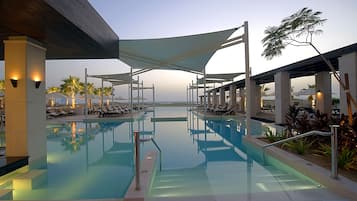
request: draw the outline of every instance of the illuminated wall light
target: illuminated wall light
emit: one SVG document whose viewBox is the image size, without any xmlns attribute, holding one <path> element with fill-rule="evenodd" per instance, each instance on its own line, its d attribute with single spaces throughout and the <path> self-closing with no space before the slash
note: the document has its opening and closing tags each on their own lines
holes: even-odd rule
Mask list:
<svg viewBox="0 0 357 201">
<path fill-rule="evenodd" d="M 13 88 L 17 88 L 18 80 L 17 78 L 11 78 L 10 80 Z"/>
<path fill-rule="evenodd" d="M 322 94 L 321 90 L 317 90 L 316 94 L 318 98 L 322 96 Z"/>
<path fill-rule="evenodd" d="M 40 87 L 41 81 L 34 81 L 36 89 L 37 88 L 39 88 Z"/>
<path fill-rule="evenodd" d="M 38 76 L 35 76 L 34 81 L 36 89 L 37 88 L 39 88 L 41 83 L 41 81 Z"/>
</svg>

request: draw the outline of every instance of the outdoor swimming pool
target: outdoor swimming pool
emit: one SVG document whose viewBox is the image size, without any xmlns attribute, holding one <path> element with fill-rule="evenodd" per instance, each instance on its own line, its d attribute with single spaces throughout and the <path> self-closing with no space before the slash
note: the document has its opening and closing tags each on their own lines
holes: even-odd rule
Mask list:
<svg viewBox="0 0 357 201">
<path fill-rule="evenodd" d="M 148 195 L 153 198 L 219 195 L 249 195 L 253 193 L 278 192 L 283 193 L 311 189 L 318 189 L 322 188 L 319 184 L 272 159 L 266 164 L 262 163 L 259 153 L 244 144 L 242 140 L 245 131 L 244 122 L 226 118 L 220 119 L 203 120 L 183 107 L 157 107 L 155 113 L 149 112 L 133 121 L 117 121 L 88 123 L 76 122 L 48 125 L 47 156 L 47 168 L 35 171 L 32 178 L 32 186 L 27 185 L 27 180 L 16 180 L 10 177 L 1 178 L 1 189 L 13 189 L 12 196 L 14 200 L 60 200 L 122 198 L 125 194 L 134 174 L 134 163 L 133 156 L 134 152 L 132 130 L 144 131 L 141 137 L 146 138 L 153 137 L 162 150 L 162 172 L 158 171 L 154 178 Z M 152 116 L 159 117 L 187 116 L 189 121 L 151 122 Z M 149 141 L 141 144 L 142 158 L 147 151 L 155 150 L 154 145 Z M 254 134 L 261 135 L 262 129 L 256 122 Z"/>
</svg>

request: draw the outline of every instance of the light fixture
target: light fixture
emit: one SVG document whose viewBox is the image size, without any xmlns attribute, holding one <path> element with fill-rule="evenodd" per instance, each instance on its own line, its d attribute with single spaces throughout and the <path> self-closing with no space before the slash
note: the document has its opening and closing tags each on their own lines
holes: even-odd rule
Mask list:
<svg viewBox="0 0 357 201">
<path fill-rule="evenodd" d="M 34 81 L 35 83 L 35 87 L 38 88 L 40 87 L 41 81 Z"/>
<path fill-rule="evenodd" d="M 13 78 L 10 79 L 10 80 L 13 87 L 13 88 L 17 88 L 17 84 L 18 80 Z"/>
</svg>

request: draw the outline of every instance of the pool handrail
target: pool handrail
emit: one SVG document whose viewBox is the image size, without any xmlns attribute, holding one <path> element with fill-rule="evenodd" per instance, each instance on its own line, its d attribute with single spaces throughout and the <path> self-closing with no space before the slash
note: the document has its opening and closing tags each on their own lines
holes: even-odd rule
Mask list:
<svg viewBox="0 0 357 201">
<path fill-rule="evenodd" d="M 265 149 L 271 146 L 283 143 L 289 141 L 302 138 L 305 137 L 314 135 L 327 136 L 331 136 L 331 176 L 334 180 L 338 178 L 338 169 L 337 164 L 338 166 L 337 155 L 338 151 L 337 142 L 337 137 L 339 125 L 330 125 L 331 131 L 332 132 L 326 132 L 315 130 L 311 131 L 301 134 L 285 139 L 274 142 L 263 146 L 263 156 L 265 156 Z"/>
<path fill-rule="evenodd" d="M 311 131 L 301 134 L 297 135 L 296 135 L 292 137 L 284 139 L 268 144 L 264 145 L 263 148 L 264 149 L 266 149 L 268 147 L 279 144 L 289 141 L 305 137 L 314 135 L 329 136 L 331 135 L 331 132 L 326 132 L 315 130 Z"/>
<path fill-rule="evenodd" d="M 159 154 L 160 166 L 160 172 L 162 168 L 161 155 L 161 150 L 157 143 L 156 142 L 152 137 L 145 139 L 140 139 L 140 132 L 136 131 L 134 131 L 135 147 L 135 179 L 136 181 L 135 190 L 139 191 L 140 189 L 140 146 L 140 142 L 152 141 L 155 146 L 158 150 L 160 155 Z"/>
</svg>

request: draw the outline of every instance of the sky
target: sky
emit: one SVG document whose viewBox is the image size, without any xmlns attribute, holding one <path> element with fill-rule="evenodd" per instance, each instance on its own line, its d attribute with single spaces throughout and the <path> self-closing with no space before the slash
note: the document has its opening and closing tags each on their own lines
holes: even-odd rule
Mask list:
<svg viewBox="0 0 357 201">
<path fill-rule="evenodd" d="M 261 56 L 263 49 L 261 41 L 264 36 L 264 30 L 269 26 L 278 25 L 282 19 L 304 7 L 308 7 L 314 10 L 323 12 L 321 17 L 328 20 L 321 28 L 324 32 L 320 35 L 314 37 L 314 43 L 322 53 L 357 42 L 357 26 L 354 26 L 357 18 L 357 0 L 301 0 L 297 1 L 275 0 L 252 0 L 248 1 L 244 0 L 150 0 L 146 1 L 132 0 L 89 0 L 91 4 L 121 39 L 141 39 L 179 36 L 218 31 L 240 26 L 247 20 L 249 24 L 250 64 L 253 75 L 277 68 L 307 58 L 317 55 L 310 47 L 289 47 L 284 50 L 282 56 L 267 60 Z M 105 74 L 129 72 L 130 68 L 118 60 L 54 60 L 46 61 L 46 87 L 59 86 L 62 80 L 71 75 L 80 77 L 84 82 L 84 68 L 88 68 L 88 74 Z M 140 80 L 144 80 L 144 85 L 148 86 L 155 85 L 156 89 L 156 100 L 161 101 L 186 101 L 186 86 L 197 76 L 186 72 L 156 70 L 140 75 Z M 237 45 L 217 52 L 206 66 L 206 73 L 231 73 L 244 71 L 244 62 L 243 45 Z M 314 80 L 311 77 L 307 79 L 292 80 L 292 84 L 295 91 L 303 88 L 307 88 L 307 84 L 313 84 Z M 115 87 L 115 96 L 127 97 L 127 86 Z M 93 82 L 99 87 L 101 82 L 97 79 L 89 78 L 88 82 Z M 151 92 L 147 91 L 144 96 L 151 100 Z M 3 76 L 3 61 L 0 65 L 0 76 Z M 244 79 L 244 76 L 237 79 Z M 109 82 L 104 85 L 109 86 Z"/>
</svg>

